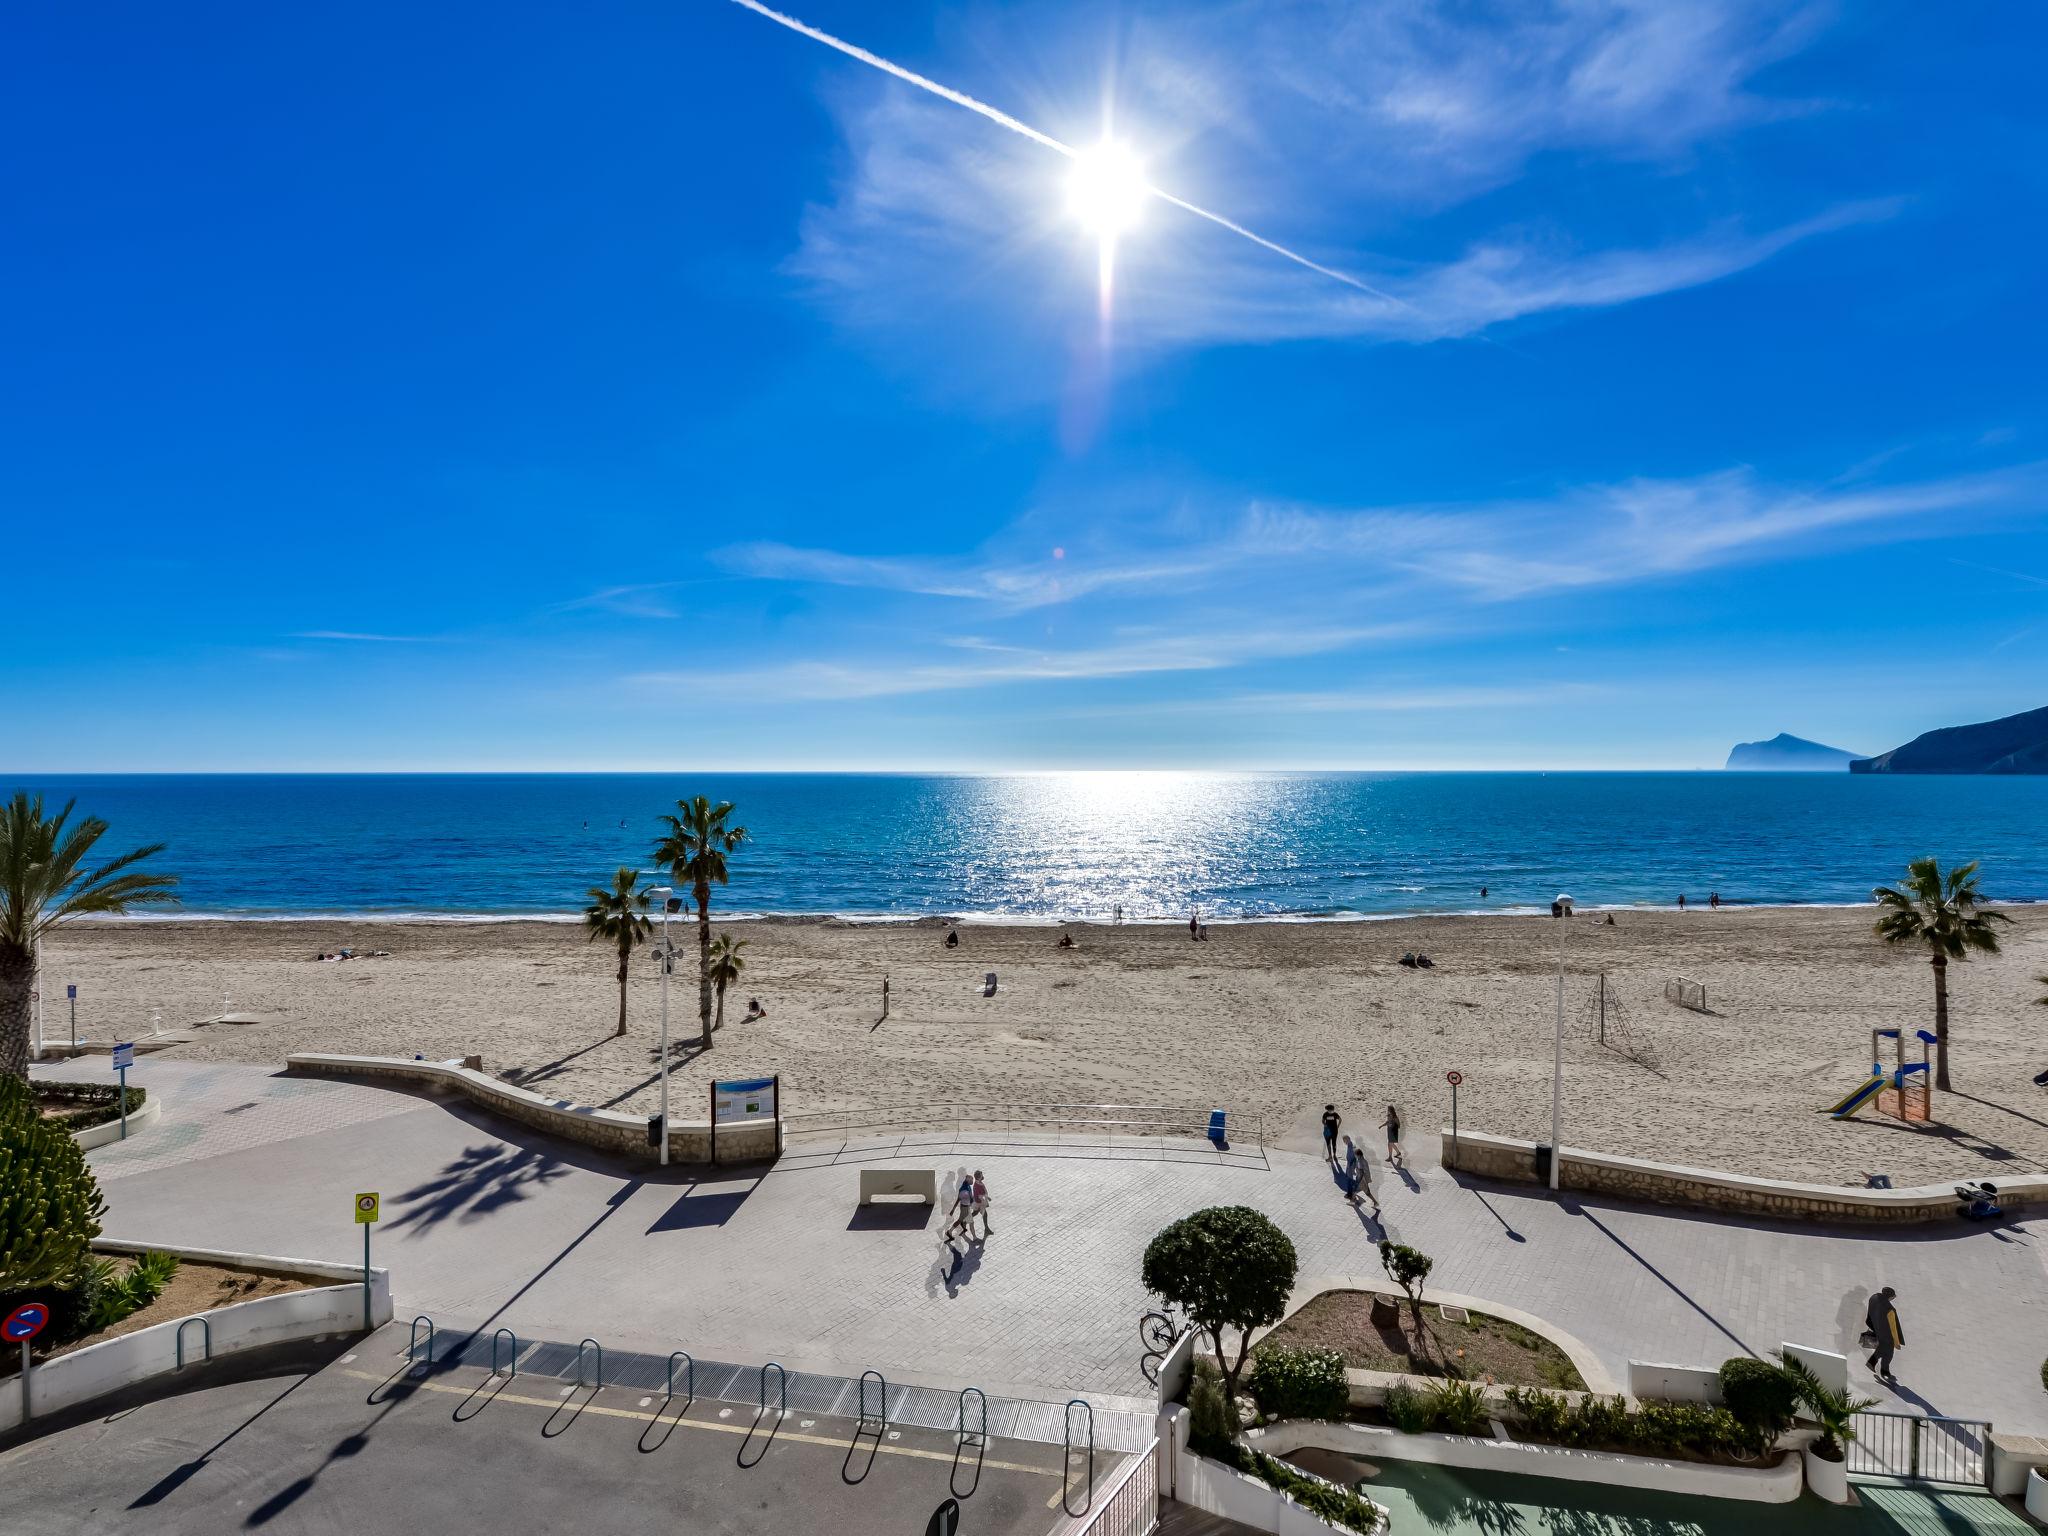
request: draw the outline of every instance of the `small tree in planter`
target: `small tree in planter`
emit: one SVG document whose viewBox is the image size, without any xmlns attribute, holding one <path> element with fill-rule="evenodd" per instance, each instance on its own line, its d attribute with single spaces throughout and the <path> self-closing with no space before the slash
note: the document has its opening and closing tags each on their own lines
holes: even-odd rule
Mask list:
<svg viewBox="0 0 2048 1536">
<path fill-rule="evenodd" d="M 1820 1431 L 1818 1439 L 1805 1450 L 1808 1483 L 1819 1496 L 1839 1504 L 1847 1500 L 1846 1447 L 1857 1438 L 1851 1422 L 1856 1414 L 1875 1405 L 1876 1400 L 1860 1398 L 1847 1390 L 1836 1390 L 1824 1384 L 1803 1359 L 1783 1357 L 1783 1369 L 1796 1386 L 1801 1405 L 1814 1420 Z"/>
<path fill-rule="evenodd" d="M 1222 1372 L 1225 1401 L 1234 1405 L 1253 1330 L 1278 1322 L 1297 1275 L 1297 1257 L 1291 1241 L 1267 1216 L 1246 1206 L 1205 1208 L 1168 1226 L 1151 1241 L 1144 1255 L 1141 1278 L 1149 1289 L 1182 1307 L 1210 1341 Z M 1224 1338 L 1227 1328 L 1238 1332 L 1235 1356 L 1226 1353 Z"/>
<path fill-rule="evenodd" d="M 1427 1337 L 1421 1310 L 1422 1288 L 1433 1268 L 1433 1260 L 1414 1247 L 1382 1239 L 1378 1246 L 1383 1269 L 1402 1289 L 1407 1296 L 1416 1327 L 1418 1342 Z"/>
</svg>

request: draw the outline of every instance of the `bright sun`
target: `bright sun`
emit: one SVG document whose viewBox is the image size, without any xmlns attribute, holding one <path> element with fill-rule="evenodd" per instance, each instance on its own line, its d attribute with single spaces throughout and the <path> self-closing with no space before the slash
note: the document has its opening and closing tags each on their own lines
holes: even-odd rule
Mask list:
<svg viewBox="0 0 2048 1536">
<path fill-rule="evenodd" d="M 1147 198 L 1151 195 L 1139 161 L 1129 148 L 1111 139 L 1076 154 L 1067 187 L 1069 211 L 1081 224 L 1104 240 L 1112 240 L 1131 229 L 1138 221 Z"/>
</svg>

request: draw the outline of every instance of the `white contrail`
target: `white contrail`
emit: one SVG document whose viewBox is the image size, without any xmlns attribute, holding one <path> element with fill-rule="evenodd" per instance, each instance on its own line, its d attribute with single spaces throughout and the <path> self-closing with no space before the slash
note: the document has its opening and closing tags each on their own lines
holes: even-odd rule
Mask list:
<svg viewBox="0 0 2048 1536">
<path fill-rule="evenodd" d="M 1073 159 L 1080 153 L 1071 146 L 994 107 L 767 6 L 759 0 L 731 0 L 735 4 L 876 69 L 973 112 L 1052 151 Z M 1216 225 L 1302 267 L 1406 310 L 1414 306 L 1349 274 L 1320 263 L 1252 231 L 1226 217 L 1148 184 L 1144 190 L 1170 205 Z"/>
</svg>

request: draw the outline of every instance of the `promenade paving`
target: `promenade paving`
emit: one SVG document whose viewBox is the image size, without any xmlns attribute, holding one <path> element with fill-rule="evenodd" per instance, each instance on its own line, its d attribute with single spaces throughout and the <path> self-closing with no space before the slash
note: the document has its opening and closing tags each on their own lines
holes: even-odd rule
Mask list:
<svg viewBox="0 0 2048 1536">
<path fill-rule="evenodd" d="M 1378 1219 L 1349 1207 L 1319 1156 L 1277 1150 L 1220 1157 L 1194 1146 L 1001 1145 L 1001 1138 L 797 1146 L 774 1171 L 690 1172 L 621 1165 L 453 1105 L 365 1085 L 282 1078 L 266 1067 L 155 1061 L 147 1068 L 168 1106 L 160 1127 L 91 1155 L 109 1202 L 109 1236 L 334 1259 L 361 1258 L 348 1200 L 355 1190 L 380 1189 L 387 1218 L 375 1233 L 375 1262 L 391 1267 L 400 1314 L 429 1313 L 442 1329 L 511 1326 L 524 1338 L 598 1338 L 609 1348 L 786 1364 L 791 1370 L 850 1377 L 872 1367 L 897 1382 L 1053 1401 L 1086 1394 L 1104 1415 L 1142 1414 L 1146 1394 L 1136 1323 L 1148 1300 L 1137 1278 L 1144 1244 L 1165 1223 L 1205 1204 L 1244 1203 L 1269 1213 L 1294 1239 L 1305 1283 L 1380 1279 L 1374 1241 L 1389 1234 L 1434 1256 L 1433 1285 L 1533 1313 L 1573 1336 L 1615 1381 L 1631 1358 L 1706 1365 L 1791 1341 L 1849 1352 L 1856 1386 L 1894 1410 L 1990 1419 L 2019 1433 L 2048 1433 L 2038 1365 L 2048 1349 L 2048 1285 L 2035 1222 L 1886 1231 L 1736 1221 L 1511 1187 L 1465 1186 L 1436 1166 L 1434 1143 L 1417 1139 L 1406 1177 L 1374 1167 L 1384 1206 Z M 983 1167 L 995 1192 L 994 1234 L 981 1245 L 945 1247 L 923 1209 L 857 1209 L 857 1165 L 871 1160 L 940 1170 Z M 1907 1336 L 1897 1390 L 1871 1381 L 1854 1343 L 1869 1290 L 1896 1286 Z"/>
</svg>

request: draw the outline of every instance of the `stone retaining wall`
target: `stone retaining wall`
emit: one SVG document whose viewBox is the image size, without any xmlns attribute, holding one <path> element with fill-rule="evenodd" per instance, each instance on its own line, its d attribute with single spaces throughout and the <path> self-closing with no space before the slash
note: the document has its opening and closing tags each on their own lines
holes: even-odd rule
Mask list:
<svg viewBox="0 0 2048 1536">
<path fill-rule="evenodd" d="M 1561 1188 L 1654 1203 L 1805 1222 L 1904 1224 L 1956 1221 L 1957 1204 L 1953 1184 L 1882 1190 L 1776 1180 L 1591 1153 L 1564 1147 L 1559 1170 Z M 1462 1130 L 1455 1142 L 1447 1129 L 1442 1138 L 1442 1166 L 1503 1182 L 1536 1183 L 1536 1143 Z M 2048 1176 L 2024 1175 L 1997 1181 L 2002 1206 L 2008 1211 L 2048 1207 Z"/>
<path fill-rule="evenodd" d="M 391 1057 L 303 1053 L 287 1057 L 287 1069 L 299 1073 L 397 1082 L 455 1092 L 489 1111 L 541 1131 L 585 1144 L 617 1157 L 658 1162 L 658 1148 L 648 1143 L 646 1118 L 549 1099 L 463 1066 Z M 775 1124 L 722 1125 L 718 1128 L 717 1149 L 720 1164 L 770 1160 L 778 1155 Z M 711 1162 L 712 1139 L 710 1122 L 671 1120 L 669 1142 L 671 1163 L 702 1164 Z"/>
</svg>

